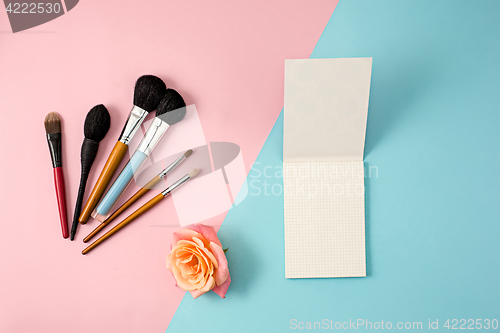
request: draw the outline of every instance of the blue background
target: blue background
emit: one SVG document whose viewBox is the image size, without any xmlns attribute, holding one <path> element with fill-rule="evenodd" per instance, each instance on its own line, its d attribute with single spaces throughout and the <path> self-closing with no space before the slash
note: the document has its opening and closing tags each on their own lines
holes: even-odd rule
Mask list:
<svg viewBox="0 0 500 333">
<path fill-rule="evenodd" d="M 286 280 L 284 276 L 283 195 L 256 195 L 258 186 L 264 192 L 266 181 L 278 194 L 281 183 L 283 116 L 279 117 L 248 178 L 249 194 L 242 203 L 229 212 L 219 232 L 219 238 L 226 247 L 233 282 L 225 300 L 211 292 L 195 300 L 187 293 L 166 332 L 291 332 L 290 319 L 306 323 L 326 319 L 338 322 L 361 319 L 374 322 L 390 321 L 394 327 L 399 322 L 423 322 L 423 330 L 428 330 L 428 321 L 439 319 L 439 329 L 444 330 L 445 319 L 500 319 L 500 235 L 499 156 L 500 43 L 500 1 L 416 0 L 341 0 L 312 54 L 312 58 L 355 57 L 374 57 L 365 153 L 365 167 L 372 167 L 372 176 L 366 178 L 366 216 L 367 278 Z M 268 178 L 262 172 L 267 165 L 267 171 Z"/>
</svg>

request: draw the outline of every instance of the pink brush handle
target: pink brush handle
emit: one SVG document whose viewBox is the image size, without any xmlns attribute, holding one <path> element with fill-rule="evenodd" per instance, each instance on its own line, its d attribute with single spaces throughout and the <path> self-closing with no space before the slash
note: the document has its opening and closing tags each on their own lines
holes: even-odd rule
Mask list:
<svg viewBox="0 0 500 333">
<path fill-rule="evenodd" d="M 63 238 L 68 238 L 69 236 L 67 220 L 66 206 L 65 197 L 65 191 L 63 174 L 62 167 L 57 167 L 53 169 L 54 171 L 54 177 L 55 187 L 58 204 L 59 213 L 62 232 Z"/>
</svg>

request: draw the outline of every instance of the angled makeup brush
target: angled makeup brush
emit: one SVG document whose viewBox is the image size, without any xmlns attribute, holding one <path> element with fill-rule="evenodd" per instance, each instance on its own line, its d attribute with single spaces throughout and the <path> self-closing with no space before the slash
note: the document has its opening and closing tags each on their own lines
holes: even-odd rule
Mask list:
<svg viewBox="0 0 500 333">
<path fill-rule="evenodd" d="M 55 187 L 61 225 L 63 238 L 68 238 L 68 229 L 66 207 L 65 196 L 64 181 L 62 167 L 62 156 L 61 145 L 62 141 L 61 134 L 61 125 L 59 116 L 56 112 L 52 112 L 46 115 L 44 122 L 46 133 L 46 137 L 48 142 L 53 168 Z"/>
<path fill-rule="evenodd" d="M 129 161 L 101 201 L 92 216 L 100 221 L 104 220 L 99 216 L 106 218 L 109 213 L 124 191 L 130 183 L 134 176 L 146 160 L 151 152 L 170 126 L 175 124 L 182 120 L 186 113 L 185 102 L 179 93 L 173 89 L 167 89 L 167 92 L 157 107 L 156 116 L 149 127 L 141 142 Z"/>
<path fill-rule="evenodd" d="M 136 83 L 134 93 L 134 105 L 130 113 L 127 121 L 118 140 L 110 154 L 100 175 L 79 218 L 80 223 L 85 224 L 96 206 L 127 151 L 130 142 L 149 112 L 155 110 L 166 91 L 166 85 L 160 78 L 150 75 L 144 75 L 139 78 Z"/>
<path fill-rule="evenodd" d="M 157 204 L 176 189 L 198 174 L 199 170 L 198 169 L 194 169 L 163 191 L 154 197 L 149 201 L 137 210 L 115 226 L 107 232 L 92 244 L 82 251 L 82 255 L 87 253 L 110 237 L 128 224 L 146 212 Z"/>
<path fill-rule="evenodd" d="M 120 207 L 116 211 L 100 224 L 88 235 L 84 238 L 83 242 L 86 243 L 98 233 L 107 225 L 115 219 L 123 212 L 144 195 L 150 191 L 159 181 L 165 177 L 188 157 L 194 152 L 190 149 L 163 170 L 156 176 L 152 179 L 142 188 L 138 191 Z"/>
<path fill-rule="evenodd" d="M 100 141 L 105 137 L 110 127 L 110 116 L 108 110 L 101 104 L 92 108 L 87 114 L 84 125 L 84 135 L 85 137 L 81 149 L 81 174 L 79 190 L 76 202 L 72 226 L 70 234 L 70 239 L 73 241 L 77 229 L 82 203 L 87 181 L 91 167 L 96 157 Z"/>
</svg>

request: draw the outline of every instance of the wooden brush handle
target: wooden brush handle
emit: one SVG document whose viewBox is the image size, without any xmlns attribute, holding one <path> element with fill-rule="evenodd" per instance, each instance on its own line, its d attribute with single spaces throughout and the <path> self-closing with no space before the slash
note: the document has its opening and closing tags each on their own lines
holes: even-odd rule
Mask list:
<svg viewBox="0 0 500 333">
<path fill-rule="evenodd" d="M 97 205 L 103 193 L 113 176 L 124 157 L 124 156 L 128 149 L 128 145 L 125 144 L 120 141 L 118 141 L 115 145 L 109 156 L 101 173 L 88 199 L 84 208 L 81 213 L 79 220 L 80 224 L 85 224 L 90 216 L 92 212 Z"/>
<path fill-rule="evenodd" d="M 87 253 L 110 237 L 128 224 L 140 216 L 160 202 L 164 197 L 162 193 L 160 193 L 137 210 L 115 226 L 88 247 L 82 251 L 82 255 Z"/>
<path fill-rule="evenodd" d="M 110 223 L 128 208 L 143 196 L 160 181 L 161 178 L 158 175 L 154 178 L 138 191 L 120 207 L 111 215 L 83 239 L 84 243 L 88 242 L 92 238 L 98 233 L 107 225 Z"/>
</svg>

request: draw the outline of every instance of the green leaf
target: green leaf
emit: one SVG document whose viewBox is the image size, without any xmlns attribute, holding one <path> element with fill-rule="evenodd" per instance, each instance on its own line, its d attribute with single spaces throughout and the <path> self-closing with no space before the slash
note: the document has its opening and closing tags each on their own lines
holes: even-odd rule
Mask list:
<svg viewBox="0 0 500 333">
<path fill-rule="evenodd" d="M 229 248 L 225 248 L 227 249 L 223 249 L 224 253 L 226 253 L 227 252 Z"/>
</svg>

